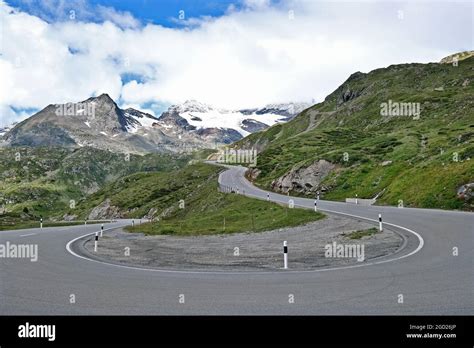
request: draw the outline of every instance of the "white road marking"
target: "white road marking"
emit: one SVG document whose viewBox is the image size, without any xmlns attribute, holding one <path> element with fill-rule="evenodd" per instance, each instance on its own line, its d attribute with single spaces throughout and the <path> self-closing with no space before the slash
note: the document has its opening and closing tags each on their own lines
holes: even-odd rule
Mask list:
<svg viewBox="0 0 474 348">
<path fill-rule="evenodd" d="M 328 268 L 324 268 L 313 270 L 301 270 L 269 271 L 236 271 L 232 272 L 218 271 L 184 271 L 174 270 L 152 269 L 130 266 L 120 265 L 101 261 L 85 257 L 77 254 L 71 250 L 71 246 L 74 242 L 87 236 L 95 234 L 95 232 L 89 233 L 78 237 L 68 242 L 65 249 L 72 255 L 85 260 L 111 266 L 129 269 L 154 272 L 169 273 L 196 274 L 221 274 L 225 275 L 242 274 L 267 274 L 300 273 L 312 273 L 329 271 L 349 269 L 368 266 L 381 264 L 400 260 L 413 255 L 420 251 L 424 245 L 424 241 L 420 234 L 408 228 L 394 224 L 386 223 L 386 224 L 406 231 L 415 235 L 419 241 L 418 247 L 410 253 L 394 258 L 384 260 L 368 262 L 363 264 L 352 265 Z M 378 220 L 368 218 L 356 215 L 325 209 L 319 209 L 331 213 L 340 214 L 359 219 L 375 222 L 378 224 Z M 119 226 L 103 230 L 105 231 L 115 229 L 124 226 Z M 253 196 L 256 198 L 263 198 L 259 196 L 250 194 L 249 196 Z M 308 207 L 296 204 L 295 205 L 306 208 Z M 220 183 L 221 175 L 218 178 L 218 183 Z"/>
<path fill-rule="evenodd" d="M 35 235 L 38 233 L 29 233 L 31 234 L 20 235 L 20 237 L 23 237 Z"/>
<path fill-rule="evenodd" d="M 406 231 L 415 235 L 419 239 L 419 244 L 417 248 L 413 251 L 408 254 L 399 257 L 394 259 L 385 260 L 369 263 L 351 266 L 338 267 L 334 268 L 329 268 L 328 270 L 336 269 L 340 269 L 351 268 L 369 265 L 374 264 L 379 264 L 399 260 L 412 255 L 416 253 L 423 248 L 424 244 L 424 240 L 421 235 L 414 231 L 405 227 L 398 225 L 386 222 L 383 223 Z M 340 212 L 322 208 L 318 208 L 319 211 L 323 211 L 347 216 L 354 218 L 366 220 L 374 222 L 378 224 L 378 219 L 373 219 L 356 215 Z M 309 207 L 295 203 L 294 205 L 297 206 L 308 209 L 310 209 Z M 248 195 L 254 197 L 263 199 L 265 198 L 255 195 Z M 321 270 L 326 270 L 325 268 Z"/>
<path fill-rule="evenodd" d="M 419 241 L 418 247 L 413 251 L 407 254 L 394 258 L 383 260 L 369 262 L 362 264 L 317 269 L 313 270 L 295 270 L 273 271 L 236 271 L 232 272 L 222 271 L 187 271 L 156 269 L 152 269 L 114 264 L 89 258 L 84 256 L 79 255 L 71 250 L 71 246 L 74 242 L 87 236 L 95 234 L 95 232 L 89 233 L 78 237 L 68 242 L 66 249 L 69 253 L 76 257 L 93 262 L 111 266 L 129 269 L 154 272 L 169 273 L 194 274 L 219 274 L 226 275 L 245 274 L 250 275 L 257 274 L 273 274 L 296 273 L 311 273 L 349 269 L 381 264 L 400 260 L 413 255 L 421 250 L 424 245 L 424 240 L 418 233 L 410 229 L 397 225 L 389 223 L 385 223 L 387 224 L 404 230 L 415 235 Z M 360 216 L 335 211 L 325 210 L 323 211 L 345 215 L 356 218 L 371 221 L 378 223 L 378 220 L 376 220 Z M 124 226 L 119 226 L 103 230 L 105 231 L 115 229 Z"/>
</svg>

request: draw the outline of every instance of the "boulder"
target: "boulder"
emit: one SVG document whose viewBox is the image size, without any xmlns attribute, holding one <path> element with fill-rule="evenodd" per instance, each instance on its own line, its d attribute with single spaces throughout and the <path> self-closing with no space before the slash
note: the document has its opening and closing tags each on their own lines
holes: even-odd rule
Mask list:
<svg viewBox="0 0 474 348">
<path fill-rule="evenodd" d="M 460 186 L 457 191 L 457 197 L 466 201 L 468 201 L 474 197 L 474 182 L 472 183 L 470 183 Z"/>
<path fill-rule="evenodd" d="M 316 192 L 317 190 L 324 191 L 320 185 L 322 181 L 332 170 L 336 168 L 336 165 L 323 159 L 318 161 L 317 161 L 307 167 L 295 168 L 283 176 L 272 182 L 272 187 L 274 191 L 285 193 L 292 191 L 303 193 Z"/>
<path fill-rule="evenodd" d="M 255 168 L 249 168 L 245 174 L 247 178 L 251 181 L 257 180 L 256 179 L 261 172 L 259 169 Z"/>
</svg>

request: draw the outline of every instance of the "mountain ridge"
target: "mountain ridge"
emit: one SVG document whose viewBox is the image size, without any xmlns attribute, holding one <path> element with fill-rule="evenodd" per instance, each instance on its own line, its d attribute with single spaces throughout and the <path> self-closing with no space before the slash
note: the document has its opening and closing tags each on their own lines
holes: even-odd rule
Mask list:
<svg viewBox="0 0 474 348">
<path fill-rule="evenodd" d="M 296 112 L 308 105 L 299 103 L 297 108 L 291 104 L 279 104 L 271 110 L 274 114 L 258 111 L 270 109 L 253 109 L 245 115 L 239 111 L 230 111 L 222 109 L 216 109 L 208 105 L 191 100 L 171 106 L 158 117 L 133 108 L 121 109 L 108 94 L 104 93 L 96 97 L 91 97 L 79 103 L 51 104 L 30 117 L 11 128 L 4 129 L 4 133 L 1 137 L 1 146 L 56 146 L 79 147 L 89 146 L 114 152 L 143 154 L 153 152 L 163 153 L 174 152 L 188 152 L 193 149 L 212 148 L 222 144 L 229 144 L 242 138 L 246 135 L 266 128 L 277 122 L 284 122 L 296 115 L 287 110 Z"/>
</svg>

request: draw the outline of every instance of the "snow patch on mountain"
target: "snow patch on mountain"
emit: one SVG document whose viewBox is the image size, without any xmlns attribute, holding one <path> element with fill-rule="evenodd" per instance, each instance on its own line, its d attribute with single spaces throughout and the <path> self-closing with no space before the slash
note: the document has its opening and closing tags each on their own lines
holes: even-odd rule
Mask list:
<svg viewBox="0 0 474 348">
<path fill-rule="evenodd" d="M 139 129 L 144 128 L 152 128 L 154 124 L 158 122 L 158 119 L 152 115 L 132 108 L 127 108 L 129 109 L 124 110 L 124 115 L 127 120 L 127 124 L 126 126 L 127 132 L 132 133 L 136 133 Z"/>
<path fill-rule="evenodd" d="M 303 103 L 276 104 L 268 105 L 260 109 L 251 109 L 234 111 L 222 109 L 217 109 L 205 104 L 193 100 L 189 100 L 182 104 L 170 106 L 169 111 L 178 113 L 180 117 L 184 118 L 189 124 L 197 129 L 217 128 L 220 129 L 233 129 L 237 131 L 244 137 L 250 134 L 248 124 L 250 122 L 255 122 L 265 125 L 269 127 L 277 123 L 284 122 L 310 105 Z"/>
<path fill-rule="evenodd" d="M 1 137 L 16 126 L 18 123 L 19 122 L 15 122 L 11 124 L 6 126 L 0 126 L 0 137 Z"/>
<path fill-rule="evenodd" d="M 181 113 L 180 116 L 186 119 L 190 125 L 194 126 L 198 129 L 205 128 L 228 128 L 237 130 L 244 137 L 251 133 L 242 128 L 242 122 L 250 117 L 239 112 L 222 113 L 217 110 L 211 110 L 207 112 L 189 112 Z M 281 121 L 285 121 L 283 116 L 271 114 L 263 114 L 261 115 L 257 115 L 254 118 L 268 126 L 270 126 Z"/>
</svg>

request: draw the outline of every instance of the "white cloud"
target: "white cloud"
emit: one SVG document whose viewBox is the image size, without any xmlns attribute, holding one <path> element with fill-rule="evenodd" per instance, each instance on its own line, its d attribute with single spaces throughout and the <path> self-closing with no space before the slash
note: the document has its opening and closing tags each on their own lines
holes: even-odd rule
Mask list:
<svg viewBox="0 0 474 348">
<path fill-rule="evenodd" d="M 132 16 L 129 12 L 125 12 L 117 11 L 111 7 L 107 7 L 99 5 L 97 9 L 101 19 L 110 21 L 116 24 L 122 28 L 136 28 L 140 26 L 139 21 Z"/>
<path fill-rule="evenodd" d="M 244 3 L 244 7 L 251 9 L 264 9 L 269 7 L 271 3 L 271 1 L 269 0 L 244 0 L 243 5 Z"/>
<path fill-rule="evenodd" d="M 396 63 L 436 61 L 451 53 L 472 48 L 472 4 L 463 2 L 435 3 L 314 2 L 310 1 L 281 4 L 276 8 L 269 5 L 268 1 L 247 1 L 244 9 L 240 11 L 233 9 L 220 18 L 204 18 L 190 27 L 170 28 L 150 24 L 143 26 L 129 14 L 103 8 L 101 16 L 108 21 L 101 23 L 87 23 L 76 19 L 49 23 L 24 12 L 15 12 L 0 0 L 1 22 L 3 31 L 0 61 L 0 124 L 14 119 L 10 108 L 42 108 L 51 103 L 83 100 L 94 94 L 109 93 L 111 97 L 127 105 L 175 103 L 193 99 L 219 107 L 229 109 L 261 106 L 273 102 L 321 100 L 355 71 L 366 71 Z M 143 82 L 130 81 L 123 85 L 121 77 L 125 73 L 144 75 Z M 78 14 L 90 11 L 77 0 Z M 403 11 L 403 19 L 399 18 L 399 11 Z"/>
</svg>

